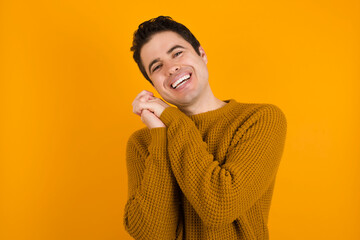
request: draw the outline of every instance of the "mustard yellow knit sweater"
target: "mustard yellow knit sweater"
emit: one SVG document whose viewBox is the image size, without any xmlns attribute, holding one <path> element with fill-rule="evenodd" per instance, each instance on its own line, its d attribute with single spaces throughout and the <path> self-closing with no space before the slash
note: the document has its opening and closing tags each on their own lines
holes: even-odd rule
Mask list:
<svg viewBox="0 0 360 240">
<path fill-rule="evenodd" d="M 167 127 L 151 129 L 145 128 L 137 131 L 130 137 L 127 147 L 128 191 L 129 199 L 125 207 L 124 224 L 130 235 L 136 239 L 166 240 L 171 239 L 211 239 L 215 240 L 248 239 L 269 239 L 267 223 L 276 175 L 283 150 L 286 132 L 286 119 L 281 110 L 273 104 L 239 103 L 231 99 L 222 108 L 197 115 L 187 116 L 175 107 L 166 108 L 160 117 Z"/>
</svg>

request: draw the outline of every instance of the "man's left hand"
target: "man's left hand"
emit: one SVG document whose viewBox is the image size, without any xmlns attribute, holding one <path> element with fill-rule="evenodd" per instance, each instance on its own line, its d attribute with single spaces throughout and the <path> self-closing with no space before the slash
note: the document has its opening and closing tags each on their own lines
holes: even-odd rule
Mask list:
<svg viewBox="0 0 360 240">
<path fill-rule="evenodd" d="M 160 116 L 165 109 L 165 108 L 170 107 L 169 105 L 162 100 L 153 96 L 153 93 L 144 90 L 140 93 L 138 95 L 135 99 L 132 104 L 133 106 L 133 112 L 138 115 L 141 116 L 142 111 L 146 109 L 153 113 L 158 117 L 160 117 Z"/>
</svg>

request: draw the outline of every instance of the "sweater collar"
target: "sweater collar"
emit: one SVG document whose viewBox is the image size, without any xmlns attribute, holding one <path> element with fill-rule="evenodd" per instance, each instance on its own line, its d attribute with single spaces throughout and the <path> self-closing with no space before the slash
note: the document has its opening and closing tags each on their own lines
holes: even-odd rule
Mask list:
<svg viewBox="0 0 360 240">
<path fill-rule="evenodd" d="M 207 119 L 215 119 L 226 114 L 235 106 L 237 102 L 233 99 L 228 99 L 230 100 L 224 100 L 227 104 L 217 109 L 206 112 L 201 113 L 193 115 L 187 116 L 195 122 L 201 121 Z"/>
</svg>

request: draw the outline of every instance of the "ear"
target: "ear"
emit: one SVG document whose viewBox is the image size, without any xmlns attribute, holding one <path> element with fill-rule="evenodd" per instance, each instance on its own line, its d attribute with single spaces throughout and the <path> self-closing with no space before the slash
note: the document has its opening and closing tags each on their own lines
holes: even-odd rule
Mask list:
<svg viewBox="0 0 360 240">
<path fill-rule="evenodd" d="M 205 63 L 206 65 L 208 61 L 207 59 L 207 56 L 202 46 L 199 46 L 199 50 L 201 58 L 202 58 Z"/>
</svg>

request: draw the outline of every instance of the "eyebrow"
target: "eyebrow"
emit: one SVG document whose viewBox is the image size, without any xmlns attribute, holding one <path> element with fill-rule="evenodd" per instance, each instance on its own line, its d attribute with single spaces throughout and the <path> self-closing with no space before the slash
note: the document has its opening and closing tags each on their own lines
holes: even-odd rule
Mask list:
<svg viewBox="0 0 360 240">
<path fill-rule="evenodd" d="M 169 54 L 176 49 L 179 48 L 186 49 L 182 46 L 180 45 L 176 45 L 172 47 L 167 51 L 167 54 Z M 150 74 L 151 71 L 151 67 L 157 62 L 161 60 L 158 58 L 155 59 L 150 63 L 148 69 Z"/>
<path fill-rule="evenodd" d="M 167 54 L 169 54 L 174 50 L 178 48 L 180 48 L 184 49 L 184 47 L 180 45 L 176 45 L 174 46 L 167 51 Z"/>
</svg>

